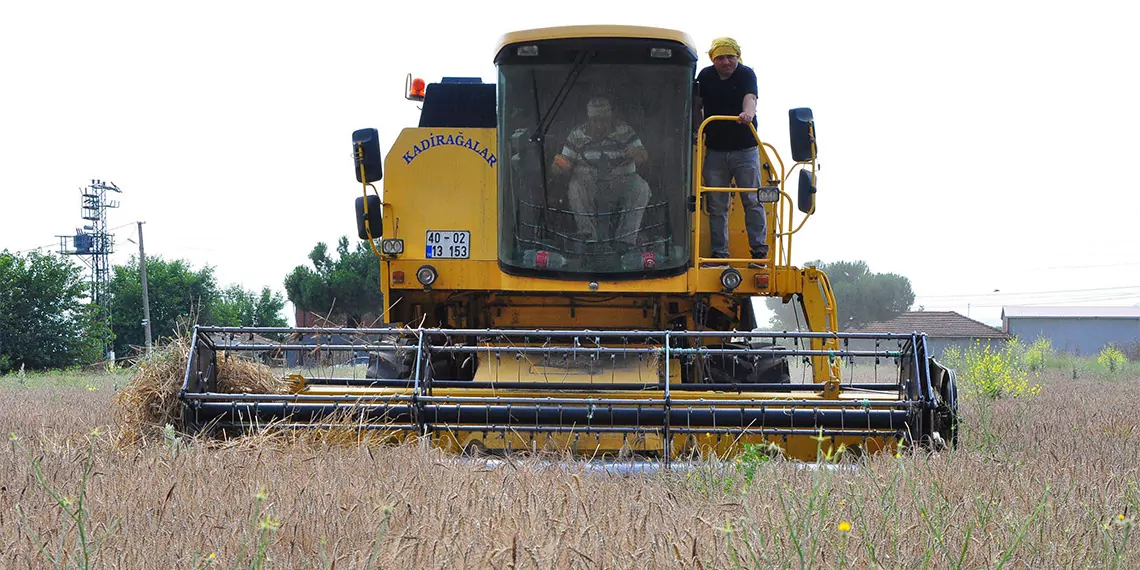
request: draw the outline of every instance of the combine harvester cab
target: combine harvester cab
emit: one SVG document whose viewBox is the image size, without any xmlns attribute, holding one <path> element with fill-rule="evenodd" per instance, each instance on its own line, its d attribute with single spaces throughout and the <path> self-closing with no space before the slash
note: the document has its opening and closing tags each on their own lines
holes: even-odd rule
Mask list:
<svg viewBox="0 0 1140 570">
<path fill-rule="evenodd" d="M 924 334 L 850 334 L 838 332 L 835 301 L 826 275 L 814 268 L 792 266 L 792 239 L 816 209 L 816 126 L 810 109 L 790 110 L 791 165 L 748 124 L 762 170 L 759 188 L 703 186 L 704 135 L 711 126 L 737 117 L 709 116 L 694 129 L 692 88 L 699 52 L 684 33 L 653 28 L 586 26 L 530 30 L 505 35 L 497 52 L 498 85 L 453 78 L 429 85 L 409 79 L 408 98 L 423 101 L 419 127 L 404 129 L 384 158 L 376 129 L 353 133 L 356 177 L 364 192 L 356 199 L 357 235 L 370 243 L 380 265 L 381 328 L 196 328 L 182 394 L 188 428 L 230 432 L 268 425 L 291 429 L 349 426 L 399 440 L 417 435 L 456 452 L 548 451 L 589 456 L 643 456 L 668 461 L 696 455 L 730 456 L 753 444 L 801 460 L 895 450 L 901 444 L 941 447 L 956 441 L 957 402 L 954 375 L 928 355 Z M 753 193 L 764 208 L 769 252 L 753 258 L 739 201 L 730 197 L 729 259 L 712 259 L 706 202 L 713 193 Z M 289 394 L 224 394 L 217 387 L 227 358 L 254 358 L 266 363 L 266 373 L 291 378 Z M 755 331 L 754 297 L 773 296 L 798 304 L 806 332 Z M 786 182 L 798 181 L 794 199 Z"/>
</svg>

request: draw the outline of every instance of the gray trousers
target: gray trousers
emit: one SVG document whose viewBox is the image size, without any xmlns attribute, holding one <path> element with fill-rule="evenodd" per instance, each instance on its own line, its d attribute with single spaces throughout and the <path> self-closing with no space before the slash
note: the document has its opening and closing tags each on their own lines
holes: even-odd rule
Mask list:
<svg viewBox="0 0 1140 570">
<path fill-rule="evenodd" d="M 706 151 L 703 169 L 703 184 L 707 187 L 729 187 L 732 180 L 736 180 L 736 186 L 742 188 L 755 188 L 761 186 L 759 157 L 757 147 L 736 151 Z M 712 258 L 729 258 L 728 243 L 728 213 L 732 193 L 705 193 L 705 198 L 708 212 Z M 752 192 L 739 193 L 744 210 L 745 222 L 751 254 L 755 258 L 767 257 L 766 232 L 766 219 L 764 206 Z"/>
<path fill-rule="evenodd" d="M 618 176 L 610 179 L 598 179 L 584 172 L 580 173 L 576 171 L 569 184 L 569 199 L 578 229 L 586 238 L 601 241 L 613 240 L 636 246 L 639 235 L 642 217 L 650 196 L 650 189 L 648 183 L 636 173 Z M 613 215 L 618 215 L 617 228 L 611 232 L 599 232 L 599 219 L 611 220 Z"/>
</svg>

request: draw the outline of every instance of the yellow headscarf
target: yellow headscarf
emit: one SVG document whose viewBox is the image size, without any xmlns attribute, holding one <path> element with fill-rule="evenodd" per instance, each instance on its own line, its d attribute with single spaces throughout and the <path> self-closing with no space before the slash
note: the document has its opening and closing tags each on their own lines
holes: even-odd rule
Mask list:
<svg viewBox="0 0 1140 570">
<path fill-rule="evenodd" d="M 714 59 L 719 56 L 724 55 L 734 55 L 739 59 L 741 55 L 741 50 L 739 45 L 734 39 L 727 37 L 723 37 L 713 40 L 712 45 L 708 53 L 710 59 Z"/>
</svg>

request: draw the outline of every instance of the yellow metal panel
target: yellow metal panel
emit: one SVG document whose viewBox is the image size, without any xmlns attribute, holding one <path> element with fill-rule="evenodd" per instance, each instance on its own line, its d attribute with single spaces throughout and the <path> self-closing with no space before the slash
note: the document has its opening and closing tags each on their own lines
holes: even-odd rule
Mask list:
<svg viewBox="0 0 1140 570">
<path fill-rule="evenodd" d="M 388 205 L 384 222 L 384 236 L 404 238 L 406 257 L 422 260 L 425 256 L 427 230 L 462 230 L 471 232 L 470 260 L 497 260 L 497 170 L 500 166 L 495 129 L 408 128 L 402 131 L 385 160 L 384 200 Z"/>
<path fill-rule="evenodd" d="M 499 358 L 492 347 L 479 355 L 480 365 L 474 379 L 476 381 L 510 384 L 520 382 L 546 382 L 555 385 L 562 383 L 586 383 L 603 385 L 619 383 L 658 383 L 663 375 L 663 364 L 657 358 L 632 356 L 625 358 L 618 357 L 611 360 L 608 356 L 595 360 L 584 355 L 564 361 L 560 358 L 548 360 L 539 355 L 526 355 L 518 360 L 513 357 Z M 671 368 L 671 382 L 680 382 L 680 362 L 674 358 Z M 543 398 L 552 394 L 542 393 Z"/>
<path fill-rule="evenodd" d="M 802 305 L 809 330 L 825 332 L 837 332 L 837 312 L 833 295 L 825 274 L 812 266 L 803 271 Z M 811 356 L 813 375 L 816 382 L 830 382 L 829 390 L 834 391 L 839 389 L 838 382 L 841 377 L 839 360 L 822 356 Z M 838 338 L 823 339 L 813 338 L 810 343 L 813 350 L 839 350 Z"/>
<path fill-rule="evenodd" d="M 463 426 L 436 426 L 437 431 L 430 438 L 435 446 L 454 453 L 467 452 L 491 452 L 500 451 L 561 454 L 568 453 L 581 457 L 589 457 L 647 455 L 660 458 L 664 452 L 664 438 L 657 433 L 625 434 L 604 434 L 581 432 L 565 434 L 550 434 L 515 431 L 487 431 L 467 429 Z M 835 436 L 822 438 L 804 435 L 786 436 L 731 435 L 725 434 L 674 435 L 671 439 L 672 459 L 679 460 L 694 457 L 731 457 L 742 453 L 746 446 L 775 446 L 784 457 L 807 462 L 815 462 L 821 457 L 831 456 L 835 460 L 856 458 L 863 455 L 897 452 L 899 442 L 896 437 Z M 384 435 L 398 440 L 403 434 L 397 432 Z"/>
<path fill-rule="evenodd" d="M 687 277 L 683 274 L 678 276 L 651 280 L 617 281 L 611 281 L 599 280 L 597 291 L 601 293 L 628 292 L 648 293 L 653 292 L 683 292 L 688 290 Z M 547 279 L 541 279 L 508 275 L 504 274 L 501 281 L 503 290 L 512 291 L 590 291 L 589 281 L 563 281 Z"/>
<path fill-rule="evenodd" d="M 495 51 L 497 54 L 506 45 L 555 39 L 588 38 L 639 38 L 675 41 L 683 44 L 699 55 L 702 51 L 697 49 L 691 37 L 686 33 L 670 29 L 636 26 L 594 25 L 582 25 L 544 28 L 524 30 L 508 33 L 501 37 Z"/>
<path fill-rule="evenodd" d="M 412 290 L 423 289 L 413 274 L 421 266 L 429 262 L 440 274 L 433 288 L 441 290 L 590 293 L 673 293 L 722 292 L 723 288 L 720 282 L 721 268 L 690 268 L 686 274 L 651 280 L 597 281 L 598 289 L 591 289 L 589 280 L 562 280 L 509 275 L 502 272 L 496 260 L 454 260 L 450 259 L 428 260 L 421 254 L 423 236 L 416 239 L 418 249 L 406 245 L 407 254 L 389 262 L 392 271 L 401 270 L 405 275 L 403 284 L 389 283 L 392 290 Z M 799 292 L 799 272 L 794 268 L 780 268 L 776 270 L 778 278 L 770 280 L 768 289 L 756 289 L 755 275 L 766 273 L 766 269 L 753 269 L 737 266 L 744 279 L 736 294 L 783 295 Z M 472 240 L 477 240 L 473 231 Z M 495 240 L 494 235 L 486 239 Z"/>
<path fill-rule="evenodd" d="M 425 231 L 406 238 L 406 254 L 390 262 L 392 271 L 401 270 L 405 272 L 405 283 L 399 284 L 391 283 L 392 289 L 422 289 L 414 277 L 415 271 L 425 263 L 429 263 L 439 272 L 439 278 L 433 288 L 443 290 L 527 291 L 542 292 L 592 292 L 589 280 L 563 280 L 507 275 L 499 267 L 494 249 L 490 252 L 491 260 L 437 259 L 427 260 L 423 254 Z M 685 274 L 649 281 L 641 280 L 613 281 L 599 280 L 597 292 L 602 293 L 631 292 L 638 293 L 654 292 L 677 293 L 689 291 L 689 280 Z M 480 230 L 480 235 L 486 234 L 486 238 L 477 238 L 474 230 L 471 240 L 484 239 L 492 241 L 485 246 L 495 248 L 496 232 L 492 230 Z M 430 210 L 416 214 L 410 212 L 400 219 L 401 228 L 410 225 L 402 220 L 417 215 L 430 218 L 433 214 Z M 413 225 L 426 226 L 426 222 L 418 220 Z"/>
<path fill-rule="evenodd" d="M 662 325 L 655 320 L 657 313 L 630 306 L 628 302 L 624 308 L 614 305 L 596 305 L 586 304 L 539 307 L 531 306 L 509 306 L 494 310 L 489 326 L 497 328 L 510 328 L 591 329 L 612 329 L 616 327 L 628 329 L 659 329 Z"/>
</svg>

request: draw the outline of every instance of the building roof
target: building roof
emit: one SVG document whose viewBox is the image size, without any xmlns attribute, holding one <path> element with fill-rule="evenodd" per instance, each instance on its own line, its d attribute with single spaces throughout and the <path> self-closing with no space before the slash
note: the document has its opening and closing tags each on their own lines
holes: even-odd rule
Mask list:
<svg viewBox="0 0 1140 570">
<path fill-rule="evenodd" d="M 995 328 L 952 311 L 919 311 L 903 313 L 893 320 L 871 323 L 857 330 L 845 331 L 859 333 L 904 333 L 915 332 L 924 333 L 930 338 L 983 338 L 1006 339 L 1009 335 Z"/>
<path fill-rule="evenodd" d="M 1140 318 L 1140 307 L 1082 307 L 1078 306 L 1060 307 L 1032 306 L 1008 306 L 1003 308 L 1002 317 L 1007 318 Z"/>
</svg>

